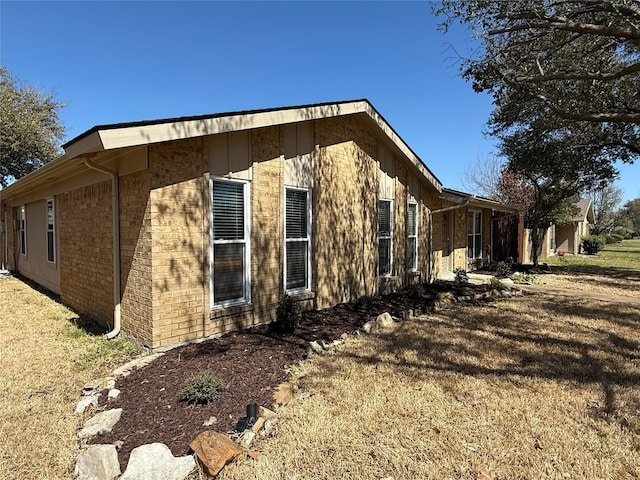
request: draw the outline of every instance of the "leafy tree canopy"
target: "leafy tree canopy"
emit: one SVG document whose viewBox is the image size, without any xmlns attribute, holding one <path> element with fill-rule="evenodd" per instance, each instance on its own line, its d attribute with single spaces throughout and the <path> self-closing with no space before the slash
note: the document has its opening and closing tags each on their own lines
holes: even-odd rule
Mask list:
<svg viewBox="0 0 640 480">
<path fill-rule="evenodd" d="M 489 133 L 500 136 L 511 135 L 517 130 L 533 127 L 554 137 L 569 141 L 591 155 L 599 156 L 599 162 L 632 161 L 640 157 L 640 37 L 640 2 L 636 0 L 444 0 L 433 10 L 444 19 L 440 26 L 445 31 L 455 20 L 467 25 L 482 44 L 475 58 L 462 59 L 461 76 L 471 81 L 475 91 L 491 93 L 495 107 L 488 123 Z"/>
<path fill-rule="evenodd" d="M 53 94 L 43 92 L 32 86 L 20 84 L 5 67 L 0 66 L 0 186 L 5 186 L 57 157 L 60 153 L 60 144 L 65 131 L 57 113 L 63 104 L 53 100 Z"/>
<path fill-rule="evenodd" d="M 636 198 L 636 199 L 628 201 L 624 206 L 623 211 L 623 217 L 634 231 L 635 235 L 640 235 L 640 198 Z"/>
</svg>

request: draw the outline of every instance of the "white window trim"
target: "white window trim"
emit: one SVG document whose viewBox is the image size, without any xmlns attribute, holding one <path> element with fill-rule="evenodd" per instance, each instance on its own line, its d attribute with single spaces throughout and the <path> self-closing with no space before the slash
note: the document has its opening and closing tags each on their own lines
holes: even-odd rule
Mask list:
<svg viewBox="0 0 640 480">
<path fill-rule="evenodd" d="M 380 278 L 387 278 L 393 276 L 393 269 L 394 265 L 393 260 L 394 256 L 393 253 L 394 241 L 393 243 L 394 220 L 394 203 L 393 199 L 379 198 L 377 202 L 384 201 L 390 203 L 390 230 L 389 235 L 380 236 L 379 225 L 379 218 L 378 221 L 378 250 L 379 248 L 379 241 L 382 239 L 390 239 L 389 256 L 389 272 L 385 274 L 379 275 Z M 378 216 L 379 214 L 379 207 L 378 209 Z"/>
<path fill-rule="evenodd" d="M 209 276 L 210 298 L 210 305 L 212 309 L 217 309 L 237 305 L 247 304 L 251 302 L 251 261 L 250 222 L 251 218 L 250 211 L 250 182 L 246 180 L 223 178 L 225 177 L 210 177 L 209 182 L 209 256 Z M 218 181 L 243 184 L 244 208 L 245 263 L 244 280 L 245 290 L 243 299 L 235 300 L 230 300 L 216 303 L 214 299 L 214 244 L 237 243 L 237 241 L 231 240 L 221 240 L 215 241 L 213 233 L 213 185 L 215 181 Z"/>
<path fill-rule="evenodd" d="M 418 271 L 418 253 L 419 247 L 418 243 L 419 231 L 419 207 L 418 203 L 414 201 L 408 202 L 407 215 L 408 220 L 408 213 L 410 206 L 415 205 L 416 212 L 415 215 L 415 234 L 410 234 L 408 230 L 408 221 L 407 224 L 407 251 L 409 251 L 409 246 L 408 246 L 410 238 L 415 238 L 415 254 L 414 265 L 408 266 L 408 270 L 411 272 L 415 272 Z"/>
<path fill-rule="evenodd" d="M 482 241 L 482 211 L 478 210 L 469 210 L 469 213 L 473 213 L 473 217 L 474 226 L 472 234 L 467 234 L 467 255 L 469 261 L 475 260 L 482 259 L 482 252 L 483 248 Z M 469 249 L 469 237 L 473 237 L 475 239 L 476 235 L 480 237 L 480 243 L 479 256 L 475 257 L 471 257 L 468 255 Z M 479 214 L 479 231 L 477 234 L 475 231 L 476 214 Z"/>
<path fill-rule="evenodd" d="M 26 205 L 21 205 L 19 213 L 19 247 L 20 255 L 26 256 L 28 252 L 27 244 L 28 246 L 27 237 L 27 226 L 26 209 Z M 23 248 L 23 244 L 24 246 L 24 251 Z"/>
<path fill-rule="evenodd" d="M 311 281 L 312 275 L 311 271 L 312 261 L 311 263 L 312 255 L 312 193 L 310 188 L 306 188 L 289 186 L 285 186 L 284 191 L 284 206 L 285 210 L 284 215 L 284 233 L 283 231 L 285 245 L 283 279 L 283 285 L 286 293 L 291 294 L 305 293 L 311 291 Z M 287 239 L 286 236 L 286 194 L 287 190 L 292 190 L 303 191 L 307 193 L 307 205 L 308 209 L 307 222 L 307 238 Z M 302 241 L 307 240 L 308 255 L 307 256 L 307 286 L 294 289 L 286 289 L 287 281 L 287 266 L 286 243 L 296 241 Z"/>
<path fill-rule="evenodd" d="M 46 229 L 45 236 L 46 234 L 45 244 L 47 249 L 46 254 L 47 258 L 47 262 L 51 264 L 56 264 L 57 257 L 56 252 L 56 212 L 55 203 L 54 199 L 46 199 Z M 52 250 L 53 254 L 53 260 L 49 260 L 49 232 L 53 233 L 52 234 L 52 240 L 53 246 Z M 51 226 L 51 230 L 49 230 L 49 205 L 50 203 L 53 215 L 53 223 Z"/>
</svg>

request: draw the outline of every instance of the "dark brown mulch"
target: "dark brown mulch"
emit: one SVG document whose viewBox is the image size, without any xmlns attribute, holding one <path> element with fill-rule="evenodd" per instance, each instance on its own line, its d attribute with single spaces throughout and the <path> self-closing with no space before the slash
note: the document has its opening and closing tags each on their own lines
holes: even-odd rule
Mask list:
<svg viewBox="0 0 640 480">
<path fill-rule="evenodd" d="M 324 310 L 307 312 L 293 334 L 275 333 L 267 324 L 235 332 L 210 340 L 173 349 L 147 366 L 133 372 L 127 377 L 117 379 L 117 386 L 122 392 L 117 400 L 109 402 L 109 408 L 123 408 L 122 417 L 111 432 L 94 437 L 92 443 L 105 443 L 122 442 L 119 457 L 122 470 L 125 469 L 132 449 L 143 444 L 158 442 L 165 443 L 176 456 L 186 455 L 189 450 L 188 444 L 201 432 L 208 429 L 224 432 L 232 430 L 240 417 L 246 416 L 246 404 L 253 402 L 269 407 L 273 405 L 273 393 L 278 385 L 287 380 L 286 368 L 305 358 L 309 342 L 313 340 L 333 341 L 345 333 L 352 333 L 368 321 L 385 311 L 399 317 L 410 308 L 428 309 L 439 291 L 452 291 L 456 295 L 466 295 L 486 291 L 487 286 L 456 286 L 448 282 L 436 282 L 382 297 L 368 297 L 351 304 L 342 304 Z M 180 391 L 189 375 L 204 370 L 212 370 L 224 380 L 224 388 L 219 398 L 208 405 L 187 405 L 179 400 Z M 210 428 L 202 425 L 212 416 L 218 420 Z M 106 390 L 100 398 L 106 402 Z"/>
</svg>

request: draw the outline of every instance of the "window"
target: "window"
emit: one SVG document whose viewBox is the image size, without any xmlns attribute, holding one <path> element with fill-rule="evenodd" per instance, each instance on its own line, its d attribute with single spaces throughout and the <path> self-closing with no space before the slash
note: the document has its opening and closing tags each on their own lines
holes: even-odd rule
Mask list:
<svg viewBox="0 0 640 480">
<path fill-rule="evenodd" d="M 310 191 L 301 189 L 285 188 L 285 287 L 287 291 L 304 291 L 310 289 L 310 243 L 311 239 L 310 208 Z"/>
<path fill-rule="evenodd" d="M 468 256 L 469 260 L 476 260 L 482 258 L 482 244 L 481 223 L 482 217 L 481 212 L 475 211 L 470 211 L 468 214 Z"/>
<path fill-rule="evenodd" d="M 418 207 L 417 203 L 409 203 L 407 213 L 407 268 L 411 271 L 417 271 L 417 243 L 418 221 Z"/>
<path fill-rule="evenodd" d="M 54 201 L 51 199 L 46 202 L 47 227 L 46 231 L 47 239 L 47 261 L 54 263 L 55 261 L 55 216 Z"/>
<path fill-rule="evenodd" d="M 250 301 L 248 195 L 248 182 L 211 179 L 211 300 L 212 306 L 223 306 L 246 302 Z"/>
<path fill-rule="evenodd" d="M 379 276 L 386 276 L 391 275 L 392 269 L 392 200 L 378 200 L 378 228 L 379 250 Z"/>
<path fill-rule="evenodd" d="M 25 255 L 27 254 L 27 250 L 26 227 L 26 207 L 22 206 L 19 213 L 19 224 L 20 246 L 20 254 Z"/>
</svg>

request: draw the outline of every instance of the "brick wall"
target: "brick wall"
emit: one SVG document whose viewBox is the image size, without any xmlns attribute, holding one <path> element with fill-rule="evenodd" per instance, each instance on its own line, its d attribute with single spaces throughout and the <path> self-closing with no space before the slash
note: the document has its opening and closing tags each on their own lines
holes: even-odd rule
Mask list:
<svg viewBox="0 0 640 480">
<path fill-rule="evenodd" d="M 107 180 L 96 184 L 66 192 L 58 196 L 58 217 L 60 265 L 60 288 L 62 301 L 79 310 L 109 325 L 113 325 L 113 247 L 111 181 Z"/>
<path fill-rule="evenodd" d="M 207 251 L 208 235 L 205 217 L 208 190 L 204 179 L 203 138 L 198 138 L 151 145 L 149 149 L 149 163 L 151 250 L 151 291 L 153 323 L 152 347 L 160 347 L 203 337 L 206 319 L 205 310 L 206 299 L 204 285 L 207 281 L 208 257 Z"/>
<path fill-rule="evenodd" d="M 151 345 L 153 336 L 152 280 L 151 227 L 151 211 L 149 199 L 149 172 L 145 170 L 124 176 L 120 178 L 120 234 L 121 256 L 121 321 L 122 331 L 127 335 L 135 339 L 144 345 Z"/>
<path fill-rule="evenodd" d="M 374 159 L 376 148 L 375 139 L 356 118 L 334 118 L 316 122 L 316 141 L 319 146 L 318 158 L 314 165 L 315 186 L 314 191 L 313 247 L 314 255 L 314 281 L 317 291 L 317 304 L 319 308 L 377 293 L 377 215 L 378 183 L 377 165 Z"/>
</svg>

